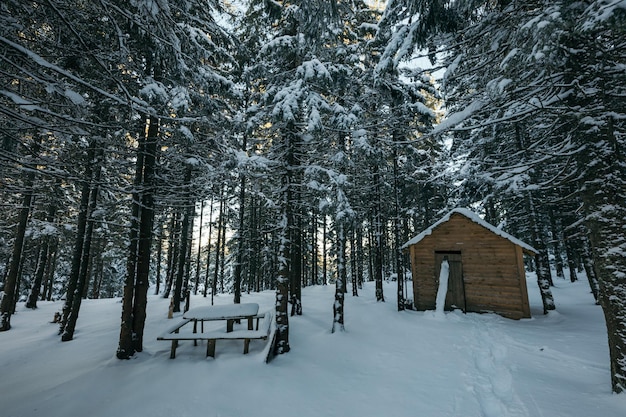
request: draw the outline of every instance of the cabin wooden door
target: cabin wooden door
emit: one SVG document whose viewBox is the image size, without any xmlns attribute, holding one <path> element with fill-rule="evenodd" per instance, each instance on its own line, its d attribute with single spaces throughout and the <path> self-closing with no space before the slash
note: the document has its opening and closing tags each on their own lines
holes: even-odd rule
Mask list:
<svg viewBox="0 0 626 417">
<path fill-rule="evenodd" d="M 449 265 L 449 270 L 448 287 L 444 310 L 452 310 L 456 308 L 461 309 L 464 313 L 466 310 L 465 290 L 463 277 L 461 252 L 443 251 L 439 251 L 435 253 L 435 267 L 436 277 L 439 277 L 441 269 L 441 264 L 443 260 L 447 260 Z"/>
</svg>

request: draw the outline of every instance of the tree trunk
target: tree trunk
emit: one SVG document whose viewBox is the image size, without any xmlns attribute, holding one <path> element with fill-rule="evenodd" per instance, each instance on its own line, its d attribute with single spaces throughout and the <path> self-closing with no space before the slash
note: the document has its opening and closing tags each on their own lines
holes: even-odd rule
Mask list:
<svg viewBox="0 0 626 417">
<path fill-rule="evenodd" d="M 213 206 L 213 197 L 210 201 L 209 224 L 208 237 L 207 241 L 206 258 L 206 266 L 204 282 L 204 286 L 203 297 L 207 297 L 209 285 L 210 268 L 211 260 L 212 231 Z"/>
<path fill-rule="evenodd" d="M 357 263 L 358 259 L 357 252 L 358 251 L 357 247 L 356 236 L 356 232 L 355 227 L 351 227 L 351 243 L 350 247 L 351 257 L 350 255 L 351 273 L 352 296 L 358 296 L 358 291 L 359 287 L 358 284 Z"/>
<path fill-rule="evenodd" d="M 6 331 L 11 329 L 11 317 L 14 312 L 14 306 L 19 294 L 17 292 L 20 267 L 22 260 L 24 242 L 27 225 L 33 199 L 33 191 L 34 173 L 28 173 L 25 188 L 22 206 L 19 211 L 18 221 L 11 259 L 5 281 L 4 290 L 4 295 L 0 304 L 0 331 Z"/>
<path fill-rule="evenodd" d="M 363 223 L 359 221 L 356 230 L 356 264 L 357 284 L 359 289 L 363 289 L 364 275 L 364 271 L 363 266 L 364 261 L 363 238 Z"/>
<path fill-rule="evenodd" d="M 400 238 L 401 234 L 400 229 L 400 211 L 398 177 L 399 175 L 397 151 L 394 147 L 393 156 L 394 193 L 394 228 L 396 275 L 397 279 L 397 308 L 399 312 L 405 310 L 404 289 L 404 275 L 402 259 L 402 254 Z M 397 133 L 394 131 L 394 140 L 397 140 Z"/>
<path fill-rule="evenodd" d="M 323 225 L 322 240 L 322 257 L 323 255 L 322 264 L 322 281 L 323 285 L 327 285 L 328 282 L 327 277 L 327 252 L 326 248 L 327 238 L 327 226 L 326 215 L 323 215 L 322 218 Z"/>
<path fill-rule="evenodd" d="M 168 237 L 168 262 L 166 274 L 165 290 L 162 298 L 169 298 L 173 286 L 178 256 L 179 256 L 179 233 L 178 228 L 180 223 L 178 218 L 179 212 L 177 211 L 172 213 L 170 223 Z"/>
<path fill-rule="evenodd" d="M 92 141 L 87 151 L 87 156 L 83 183 L 82 184 L 81 198 L 79 206 L 79 211 L 77 221 L 77 228 L 72 258 L 70 273 L 68 280 L 66 292 L 66 298 L 62 310 L 62 317 L 60 323 L 59 334 L 63 335 L 72 307 L 76 288 L 80 275 L 81 264 L 84 258 L 83 254 L 87 224 L 89 213 L 89 205 L 91 189 L 91 182 L 93 174 L 93 169 L 92 162 L 95 159 L 96 145 L 95 141 Z"/>
<path fill-rule="evenodd" d="M 245 218 L 246 178 L 245 173 L 241 172 L 240 177 L 239 204 L 238 220 L 237 243 L 237 251 L 233 274 L 233 281 L 234 303 L 239 304 L 241 301 L 241 291 L 242 271 L 244 258 L 245 242 L 244 238 Z M 244 133 L 242 143 L 242 150 L 245 154 L 247 151 L 247 137 Z"/>
<path fill-rule="evenodd" d="M 226 202 L 227 204 L 226 197 L 224 199 L 223 206 L 224 214 L 222 218 L 221 231 L 222 235 L 221 240 L 220 257 L 219 259 L 220 263 L 219 272 L 220 292 L 222 295 L 225 291 L 225 275 L 226 245 L 226 232 L 227 224 L 226 211 L 227 209 Z"/>
<path fill-rule="evenodd" d="M 561 235 L 559 226 L 560 222 L 559 221 L 557 225 L 557 220 L 553 209 L 551 207 L 548 214 L 550 222 L 550 227 L 552 235 L 552 244 L 554 252 L 555 265 L 556 271 L 556 276 L 560 278 L 565 278 L 564 271 L 564 266 L 562 254 Z"/>
<path fill-rule="evenodd" d="M 188 194 L 186 200 L 187 207 L 183 207 L 183 216 L 181 228 L 179 247 L 179 255 L 176 267 L 176 279 L 174 287 L 173 302 L 173 312 L 180 312 L 180 303 L 185 295 L 183 289 L 183 281 L 185 277 L 185 265 L 187 261 L 188 251 L 189 234 L 191 221 L 190 217 L 193 215 L 193 204 Z M 185 170 L 184 185 L 185 188 L 189 189 L 191 182 L 191 167 L 187 167 Z"/>
<path fill-rule="evenodd" d="M 39 252 L 39 254 L 35 273 L 35 277 L 32 284 L 26 304 L 26 308 L 37 309 L 37 301 L 39 297 L 44 274 L 47 263 L 48 255 L 48 244 L 49 236 L 43 237 Z"/>
<path fill-rule="evenodd" d="M 156 276 L 155 295 L 157 295 L 160 293 L 161 279 L 161 272 L 162 268 L 161 265 L 162 261 L 163 243 L 163 222 L 159 222 L 158 233 L 156 240 L 157 242 Z"/>
<path fill-rule="evenodd" d="M 48 235 L 43 237 L 42 241 L 35 274 L 35 278 L 31 288 L 27 302 L 25 307 L 34 309 L 37 308 L 37 301 L 41 293 L 41 287 L 48 263 L 50 251 L 50 241 L 52 237 Z M 53 224 L 55 220 L 57 204 L 54 202 L 49 205 L 47 214 L 46 215 L 46 223 Z"/>
<path fill-rule="evenodd" d="M 135 191 L 133 195 L 133 226 L 131 230 L 130 249 L 127 276 L 125 282 L 119 343 L 116 355 L 119 359 L 129 359 L 134 353 L 143 351 L 143 332 L 145 323 L 149 277 L 150 252 L 154 214 L 154 183 L 159 125 L 158 119 L 151 115 L 147 121 L 148 127 L 146 135 L 139 137 L 139 144 L 135 180 Z"/>
<path fill-rule="evenodd" d="M 347 280 L 347 276 L 345 254 L 346 250 L 345 233 L 342 222 L 340 219 L 336 227 L 337 227 L 337 275 L 335 291 L 335 301 L 333 305 L 333 318 L 332 333 L 339 331 L 345 331 L 344 320 L 345 285 Z"/>
<path fill-rule="evenodd" d="M 319 268 L 318 259 L 319 255 L 318 240 L 318 213 L 316 208 L 313 208 L 312 220 L 311 225 L 311 240 L 312 244 L 311 249 L 311 285 L 317 285 L 318 283 Z"/>
<path fill-rule="evenodd" d="M 50 250 L 50 254 L 48 264 L 46 267 L 46 276 L 45 281 L 44 290 L 42 294 L 42 300 L 52 301 L 53 290 L 55 278 L 55 274 L 56 264 L 58 252 L 58 238 L 54 237 L 49 245 Z"/>
<path fill-rule="evenodd" d="M 380 182 L 381 180 L 377 165 L 374 168 L 375 199 L 374 228 L 374 260 L 373 264 L 374 270 L 376 300 L 380 302 L 384 302 L 383 283 L 383 236 L 382 213 L 381 189 Z"/>
<path fill-rule="evenodd" d="M 599 303 L 599 289 L 598 276 L 596 272 L 595 266 L 590 243 L 588 238 L 585 236 L 583 244 L 583 265 L 587 276 L 591 291 L 595 300 L 598 305 Z"/>
<path fill-rule="evenodd" d="M 298 215 L 298 220 L 294 219 L 291 222 L 294 226 L 291 231 L 290 246 L 291 261 L 290 270 L 290 282 L 291 304 L 291 315 L 302 315 L 302 259 L 301 240 L 302 242 L 300 223 Z M 296 193 L 295 201 L 298 201 L 298 193 Z"/>
<path fill-rule="evenodd" d="M 530 219 L 533 238 L 533 245 L 539 252 L 535 257 L 537 279 L 542 299 L 544 315 L 550 310 L 555 310 L 555 305 L 552 293 L 550 287 L 552 282 L 548 255 L 544 238 L 541 232 L 540 224 L 533 197 L 529 192 L 527 195 L 527 200 L 529 211 L 529 221 Z"/>
<path fill-rule="evenodd" d="M 196 258 L 196 267 L 194 283 L 194 295 L 197 295 L 198 289 L 200 284 L 201 262 L 202 235 L 203 224 L 204 204 L 202 200 L 201 205 L 199 224 L 198 247 Z"/>
<path fill-rule="evenodd" d="M 283 217 L 280 236 L 279 261 L 279 267 L 276 282 L 276 337 L 275 354 L 282 354 L 290 351 L 289 340 L 289 317 L 287 311 L 289 292 L 289 273 L 290 245 L 288 241 L 288 231 L 289 227 L 287 215 L 289 208 L 285 207 Z"/>
<path fill-rule="evenodd" d="M 84 236 L 82 254 L 80 264 L 78 280 L 77 281 L 70 312 L 61 339 L 63 341 L 68 341 L 72 340 L 81 305 L 82 300 L 88 280 L 88 269 L 89 265 L 94 224 L 94 218 L 89 219 L 96 209 L 101 171 L 103 150 L 99 150 L 94 156 L 94 160 L 89 164 L 94 166 L 93 178 L 89 178 L 90 185 L 87 215 L 87 223 Z"/>
<path fill-rule="evenodd" d="M 574 282 L 578 280 L 576 271 L 577 267 L 576 258 L 576 250 L 574 246 L 575 242 L 578 242 L 578 239 L 570 235 L 565 229 L 564 234 L 564 242 L 565 250 L 569 272 L 569 276 L 570 282 Z"/>
<path fill-rule="evenodd" d="M 600 186 L 587 202 L 590 215 L 587 219 L 594 262 L 598 276 L 599 289 L 598 294 L 598 300 L 603 309 L 606 322 L 610 357 L 612 390 L 618 394 L 626 390 L 626 259 L 623 255 L 626 248 L 626 239 L 624 233 L 626 229 L 626 211 L 623 205 L 623 200 L 619 202 L 619 190 L 607 190 Z"/>
<path fill-rule="evenodd" d="M 224 219 L 225 205 L 223 193 L 224 194 L 223 186 L 220 189 L 220 203 L 218 220 L 217 229 L 217 239 L 215 249 L 215 263 L 213 279 L 212 284 L 212 290 L 211 299 L 213 304 L 213 298 L 217 291 L 217 284 L 219 275 L 220 265 L 220 258 L 222 253 L 222 247 L 223 243 L 222 238 L 222 230 Z"/>
</svg>

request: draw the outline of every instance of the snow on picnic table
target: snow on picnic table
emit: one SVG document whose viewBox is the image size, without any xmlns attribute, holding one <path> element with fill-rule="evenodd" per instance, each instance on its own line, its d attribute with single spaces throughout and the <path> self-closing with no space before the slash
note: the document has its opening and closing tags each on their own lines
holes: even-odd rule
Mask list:
<svg viewBox="0 0 626 417">
<path fill-rule="evenodd" d="M 205 357 L 206 346 L 181 341 L 176 359 L 169 359 L 170 344 L 155 339 L 172 321 L 166 319 L 169 301 L 155 296 L 149 299 L 144 351 L 127 361 L 115 359 L 121 310 L 120 299 L 84 301 L 74 341 L 61 343 L 55 325 L 49 323 L 62 302 L 44 302 L 33 312 L 20 304 L 12 322 L 14 329 L 0 334 L 0 413 L 3 417 L 122 416 L 179 417 L 183 416 L 222 417 L 251 416 L 348 416 L 503 417 L 507 416 L 552 417 L 626 417 L 626 395 L 611 395 L 606 331 L 600 307 L 595 305 L 586 284 L 558 280 L 554 292 L 558 310 L 544 317 L 534 277 L 529 282 L 532 319 L 514 321 L 490 314 L 463 314 L 457 311 L 438 316 L 435 312 L 395 311 L 395 283 L 385 283 L 386 303 L 376 303 L 373 283 L 367 283 L 359 297 L 346 297 L 346 332 L 331 334 L 334 286 L 317 286 L 303 288 L 304 316 L 290 317 L 290 353 L 275 358 L 270 364 L 263 364 L 264 341 L 252 341 L 249 355 L 242 355 L 240 341 L 218 341 L 215 359 Z M 256 302 L 262 312 L 274 307 L 274 291 L 244 295 L 242 302 Z M 216 296 L 216 304 L 232 303 L 232 295 Z M 192 306 L 207 302 L 200 297 L 192 299 Z"/>
</svg>

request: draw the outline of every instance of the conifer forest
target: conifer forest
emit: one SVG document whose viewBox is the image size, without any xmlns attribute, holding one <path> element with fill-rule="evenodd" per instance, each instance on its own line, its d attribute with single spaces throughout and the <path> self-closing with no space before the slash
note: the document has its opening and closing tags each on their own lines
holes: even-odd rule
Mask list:
<svg viewBox="0 0 626 417">
<path fill-rule="evenodd" d="M 81 300 L 122 296 L 118 358 L 126 360 L 142 350 L 148 292 L 170 299 L 174 313 L 186 309 L 190 294 L 231 294 L 236 304 L 244 293 L 276 290 L 276 354 L 289 353 L 289 317 L 307 313 L 304 286 L 335 285 L 332 331 L 343 331 L 344 297 L 357 295 L 362 282 L 375 281 L 377 301 L 397 304 L 398 310 L 412 309 L 411 266 L 402 245 L 456 207 L 470 208 L 488 222 L 532 245 L 539 254 L 526 259 L 526 268 L 535 272 L 545 315 L 556 307 L 550 288 L 555 280 L 585 280 L 606 320 L 613 392 L 626 391 L 626 0 L 385 0 L 231 0 L 3 0 L 0 6 L 0 203 L 4 214 L 0 219 L 0 331 L 10 331 L 17 302 L 35 309 L 40 300 L 61 300 L 59 339 L 70 343 L 80 322 Z M 397 293 L 384 293 L 382 281 L 397 282 Z"/>
</svg>

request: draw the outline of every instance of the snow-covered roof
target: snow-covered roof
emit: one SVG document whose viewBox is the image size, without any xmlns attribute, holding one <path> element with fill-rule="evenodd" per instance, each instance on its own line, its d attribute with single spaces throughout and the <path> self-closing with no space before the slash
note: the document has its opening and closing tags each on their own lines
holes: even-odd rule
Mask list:
<svg viewBox="0 0 626 417">
<path fill-rule="evenodd" d="M 443 223 L 449 221 L 452 215 L 456 213 L 461 214 L 475 223 L 487 229 L 493 233 L 506 239 L 526 250 L 533 253 L 539 253 L 536 249 L 498 228 L 485 221 L 477 213 L 465 208 L 455 208 L 445 215 L 445 216 L 425 230 L 405 243 L 402 247 L 403 250 L 421 241 L 427 236 L 432 234 L 433 230 Z"/>
</svg>

